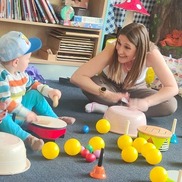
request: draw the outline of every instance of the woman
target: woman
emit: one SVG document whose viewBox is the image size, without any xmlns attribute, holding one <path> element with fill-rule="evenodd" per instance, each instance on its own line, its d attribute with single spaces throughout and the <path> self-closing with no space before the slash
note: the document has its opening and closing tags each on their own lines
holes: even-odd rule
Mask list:
<svg viewBox="0 0 182 182">
<path fill-rule="evenodd" d="M 177 102 L 174 97 L 178 92 L 178 87 L 174 77 L 167 65 L 162 55 L 158 49 L 149 39 L 148 31 L 144 25 L 135 23 L 131 23 L 120 30 L 117 40 L 113 43 L 107 45 L 103 51 L 82 66 L 72 75 L 71 80 L 72 83 L 78 86 L 82 89 L 89 100 L 93 102 L 86 105 L 86 112 L 97 112 L 104 113 L 109 106 L 114 105 L 123 105 L 123 101 L 125 101 L 126 105 L 144 112 L 147 117 L 156 117 L 169 115 L 175 112 L 177 108 Z M 156 75 L 164 86 L 158 91 L 148 88 L 147 87 L 145 81 L 146 72 L 148 67 L 152 67 Z"/>
</svg>

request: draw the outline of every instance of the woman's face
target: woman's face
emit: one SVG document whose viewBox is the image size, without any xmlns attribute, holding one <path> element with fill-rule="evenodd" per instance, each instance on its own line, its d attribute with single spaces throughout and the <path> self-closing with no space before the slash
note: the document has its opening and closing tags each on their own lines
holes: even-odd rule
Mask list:
<svg viewBox="0 0 182 182">
<path fill-rule="evenodd" d="M 136 51 L 136 46 L 128 40 L 128 38 L 124 35 L 119 35 L 116 46 L 116 48 L 118 55 L 118 61 L 121 63 L 126 63 L 131 61 L 135 59 Z"/>
</svg>

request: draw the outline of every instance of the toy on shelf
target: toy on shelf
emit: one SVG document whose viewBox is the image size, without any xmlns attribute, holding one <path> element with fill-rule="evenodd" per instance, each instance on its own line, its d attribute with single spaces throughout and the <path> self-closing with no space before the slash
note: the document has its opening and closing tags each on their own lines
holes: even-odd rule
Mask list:
<svg viewBox="0 0 182 182">
<path fill-rule="evenodd" d="M 144 7 L 140 1 L 141 0 L 126 0 L 125 2 L 118 4 L 114 5 L 115 7 L 120 8 L 126 10 L 126 12 L 124 22 L 122 26 L 123 27 L 133 22 L 134 18 L 134 14 L 135 12 L 138 13 L 143 14 L 149 16 L 150 16 L 150 15 Z"/>
<path fill-rule="evenodd" d="M 171 133 L 172 131 L 172 136 L 170 142 L 171 143 L 177 144 L 178 142 L 177 135 L 176 137 L 175 131 L 176 129 L 177 119 L 174 119 L 173 122 L 172 128 Z"/>
<path fill-rule="evenodd" d="M 98 163 L 98 165 L 94 167 L 94 169 L 90 172 L 90 176 L 93 178 L 100 179 L 106 179 L 106 175 L 104 167 L 102 165 L 104 152 L 104 148 L 101 148 L 101 151 Z"/>
</svg>

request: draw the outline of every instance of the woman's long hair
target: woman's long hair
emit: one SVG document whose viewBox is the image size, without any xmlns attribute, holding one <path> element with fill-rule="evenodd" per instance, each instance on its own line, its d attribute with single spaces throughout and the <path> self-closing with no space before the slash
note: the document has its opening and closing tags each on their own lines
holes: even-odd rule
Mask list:
<svg viewBox="0 0 182 182">
<path fill-rule="evenodd" d="M 149 36 L 148 32 L 146 28 L 143 24 L 135 23 L 131 23 L 120 30 L 117 37 L 119 37 L 119 35 L 125 35 L 131 43 L 135 45 L 136 47 L 136 54 L 135 59 L 133 62 L 132 68 L 131 69 L 128 73 L 123 83 L 123 88 L 126 89 L 131 88 L 136 82 L 141 73 L 146 61 L 146 57 L 147 53 L 149 50 L 149 42 L 150 44 Z M 108 78 L 109 78 L 114 81 L 118 84 L 121 84 L 122 72 L 122 64 L 118 62 L 118 56 L 116 48 L 115 50 L 114 56 L 114 60 L 113 62 L 109 67 L 108 74 Z"/>
</svg>

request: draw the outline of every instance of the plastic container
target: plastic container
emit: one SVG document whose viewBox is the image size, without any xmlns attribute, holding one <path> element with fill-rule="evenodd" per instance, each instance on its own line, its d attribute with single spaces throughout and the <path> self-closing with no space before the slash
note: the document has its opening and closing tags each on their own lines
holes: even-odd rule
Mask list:
<svg viewBox="0 0 182 182">
<path fill-rule="evenodd" d="M 20 173 L 24 172 L 30 168 L 31 164 L 26 155 L 26 149 L 23 141 L 19 138 L 13 135 L 8 133 L 0 132 L 0 175 L 11 175 Z"/>
</svg>

